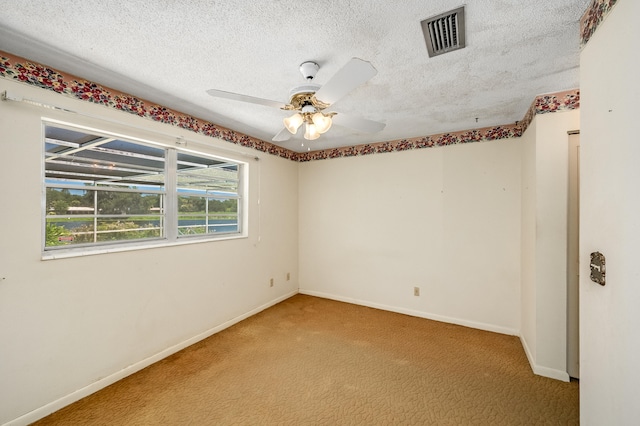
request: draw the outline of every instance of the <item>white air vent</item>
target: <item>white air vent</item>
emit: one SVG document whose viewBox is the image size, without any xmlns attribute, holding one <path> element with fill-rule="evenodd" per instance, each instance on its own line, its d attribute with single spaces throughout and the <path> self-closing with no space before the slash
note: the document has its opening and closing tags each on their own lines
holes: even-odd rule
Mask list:
<svg viewBox="0 0 640 426">
<path fill-rule="evenodd" d="M 429 57 L 435 56 L 465 47 L 465 34 L 464 11 L 464 6 L 453 10 L 430 18 L 422 21 L 421 24 L 428 51 Z"/>
</svg>

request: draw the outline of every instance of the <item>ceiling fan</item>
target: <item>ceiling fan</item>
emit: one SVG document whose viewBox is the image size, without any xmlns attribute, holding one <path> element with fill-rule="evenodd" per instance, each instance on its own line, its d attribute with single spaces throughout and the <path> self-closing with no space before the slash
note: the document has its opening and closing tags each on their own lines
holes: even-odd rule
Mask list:
<svg viewBox="0 0 640 426">
<path fill-rule="evenodd" d="M 322 134 L 329 130 L 333 123 L 361 132 L 370 133 L 381 131 L 386 124 L 329 110 L 330 106 L 360 85 L 366 82 L 377 74 L 377 70 L 368 62 L 358 58 L 353 58 L 326 83 L 322 86 L 312 83 L 319 68 L 318 64 L 312 61 L 303 62 L 299 68 L 307 83 L 293 88 L 290 92 L 290 101 L 286 103 L 213 89 L 207 90 L 208 94 L 215 97 L 230 99 L 273 107 L 288 111 L 296 111 L 293 115 L 283 119 L 284 128 L 271 139 L 275 142 L 286 141 L 299 130 L 304 123 L 305 127 L 304 138 L 308 140 L 315 140 Z"/>
</svg>

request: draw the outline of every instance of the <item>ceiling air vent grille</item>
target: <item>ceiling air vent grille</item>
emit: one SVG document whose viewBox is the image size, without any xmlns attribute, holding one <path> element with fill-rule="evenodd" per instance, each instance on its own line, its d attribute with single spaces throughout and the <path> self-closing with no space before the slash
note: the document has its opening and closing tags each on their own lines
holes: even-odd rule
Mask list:
<svg viewBox="0 0 640 426">
<path fill-rule="evenodd" d="M 465 46 L 465 34 L 464 11 L 464 6 L 453 10 L 430 18 L 422 21 L 421 24 L 428 51 L 429 57 L 435 56 L 466 47 Z"/>
</svg>

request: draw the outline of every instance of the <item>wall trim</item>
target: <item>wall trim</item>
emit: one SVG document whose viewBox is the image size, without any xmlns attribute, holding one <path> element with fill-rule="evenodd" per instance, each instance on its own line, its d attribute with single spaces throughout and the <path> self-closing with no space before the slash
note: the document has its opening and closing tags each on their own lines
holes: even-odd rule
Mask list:
<svg viewBox="0 0 640 426">
<path fill-rule="evenodd" d="M 291 160 L 300 162 L 392 152 L 519 137 L 523 134 L 534 116 L 538 114 L 575 109 L 579 108 L 579 89 L 536 96 L 522 120 L 515 123 L 406 139 L 300 153 L 295 152 L 266 141 L 249 136 L 218 125 L 95 83 L 51 68 L 5 52 L 0 51 L 0 77 L 31 85 L 84 101 L 93 103 L 211 137 Z"/>
<path fill-rule="evenodd" d="M 529 364 L 531 368 L 535 375 L 535 359 L 533 356 L 525 338 L 522 334 L 519 337 L 525 353 L 527 357 Z"/>
<path fill-rule="evenodd" d="M 412 316 L 441 322 L 464 326 L 466 327 L 508 335 L 519 336 L 519 331 L 511 328 L 498 326 L 490 324 L 472 321 L 425 312 L 382 304 L 360 299 L 350 298 L 322 292 L 300 289 L 298 293 L 313 296 L 363 306 Z"/>
<path fill-rule="evenodd" d="M 545 377 L 565 382 L 570 382 L 570 377 L 566 371 L 559 370 L 537 365 L 536 364 L 533 368 L 534 374 Z"/>
<path fill-rule="evenodd" d="M 564 371 L 559 370 L 537 365 L 529 347 L 524 336 L 520 335 L 519 337 L 533 373 L 537 375 L 558 380 L 566 382 L 570 382 L 570 377 L 568 373 Z"/>
<path fill-rule="evenodd" d="M 579 88 L 565 91 L 536 96 L 522 120 L 512 124 L 481 128 L 392 141 L 365 144 L 354 146 L 307 152 L 298 154 L 297 161 L 301 162 L 319 160 L 375 154 L 380 153 L 395 152 L 452 145 L 512 138 L 517 138 L 522 136 L 536 115 L 541 114 L 566 111 L 578 109 L 580 104 L 580 93 Z"/>
<path fill-rule="evenodd" d="M 581 47 L 585 46 L 593 35 L 599 26 L 617 3 L 617 0 L 593 0 L 585 12 L 580 20 L 580 43 Z"/>
<path fill-rule="evenodd" d="M 163 350 L 140 361 L 71 393 L 6 423 L 2 426 L 21 426 L 30 424 L 58 410 L 92 394 L 112 384 L 200 341 L 234 325 L 297 294 L 297 290 L 279 297 L 225 322 L 209 329 L 177 344 Z"/>
</svg>

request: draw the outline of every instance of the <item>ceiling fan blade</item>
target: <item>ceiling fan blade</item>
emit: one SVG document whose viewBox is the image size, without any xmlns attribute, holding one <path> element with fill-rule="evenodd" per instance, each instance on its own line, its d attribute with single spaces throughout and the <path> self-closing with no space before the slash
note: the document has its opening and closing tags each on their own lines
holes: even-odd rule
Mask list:
<svg viewBox="0 0 640 426">
<path fill-rule="evenodd" d="M 284 141 L 289 140 L 292 135 L 291 134 L 286 128 L 283 128 L 280 132 L 275 135 L 272 139 L 273 142 L 280 142 Z"/>
<path fill-rule="evenodd" d="M 386 125 L 385 123 L 369 120 L 364 118 L 346 115 L 341 113 L 337 113 L 332 119 L 333 123 L 335 124 L 365 133 L 373 133 L 378 132 L 384 129 Z"/>
<path fill-rule="evenodd" d="M 229 99 L 261 105 L 283 109 L 286 105 L 284 103 L 276 101 L 260 98 L 229 92 L 219 90 L 215 89 L 211 89 L 206 91 L 210 96 Z"/>
<path fill-rule="evenodd" d="M 353 58 L 342 68 L 325 84 L 315 94 L 316 99 L 328 104 L 332 104 L 354 89 L 367 81 L 377 74 L 377 70 L 368 62 L 358 58 Z"/>
</svg>

